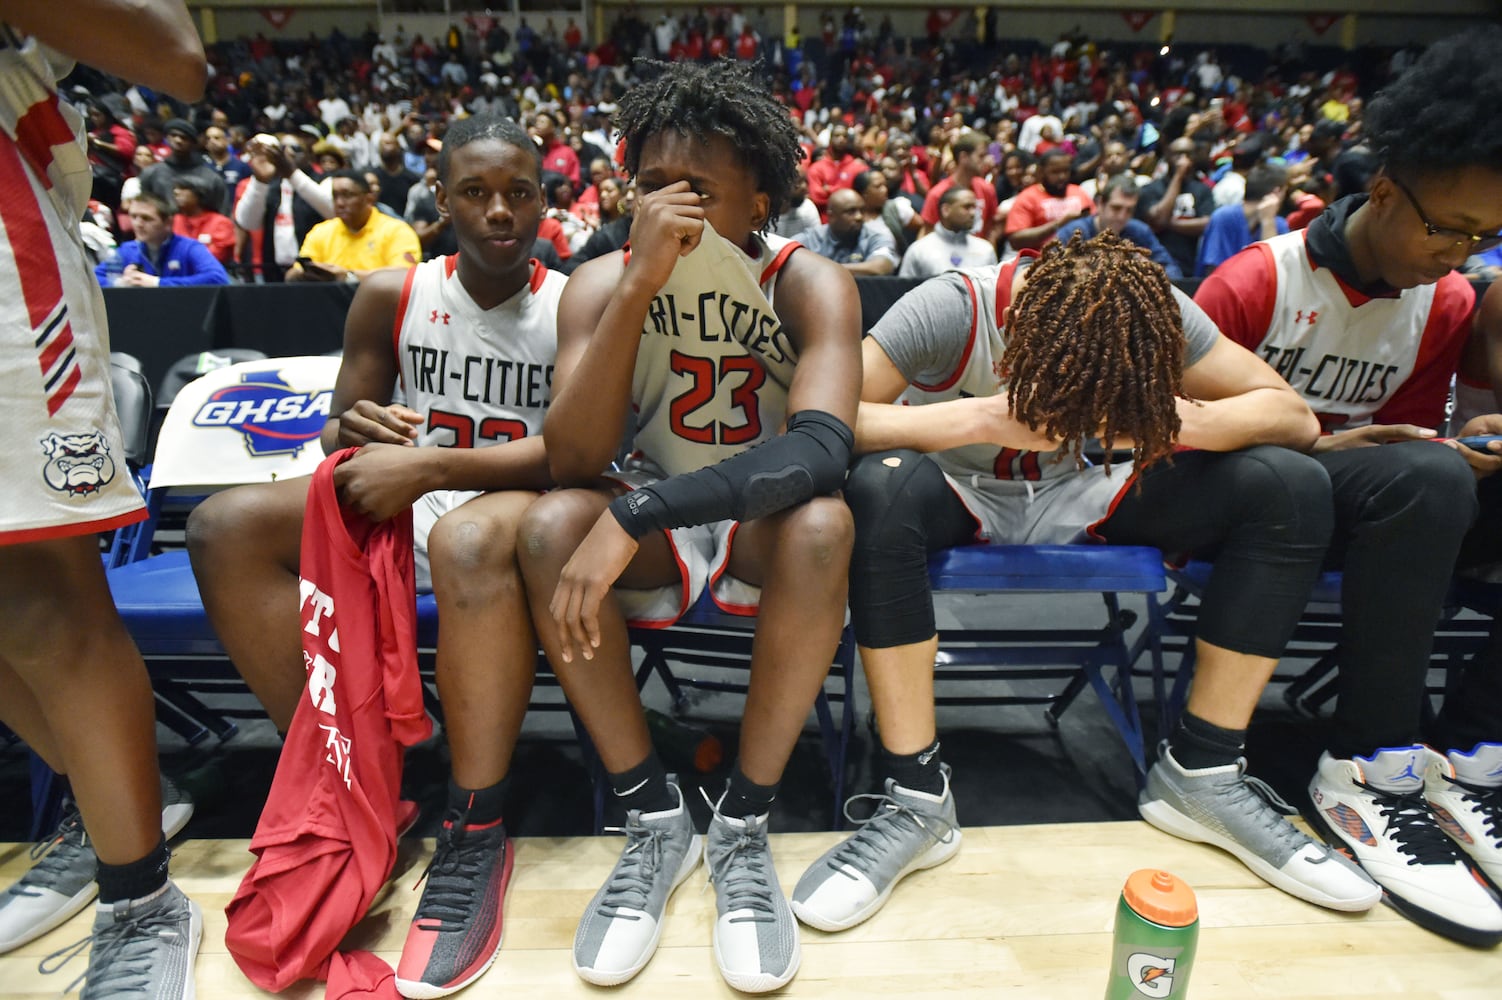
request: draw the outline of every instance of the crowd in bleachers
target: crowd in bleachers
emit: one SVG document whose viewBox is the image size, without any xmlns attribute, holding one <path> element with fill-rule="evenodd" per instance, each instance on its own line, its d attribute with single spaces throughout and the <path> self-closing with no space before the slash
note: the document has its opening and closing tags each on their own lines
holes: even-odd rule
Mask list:
<svg viewBox="0 0 1502 1000">
<path fill-rule="evenodd" d="M 902 38 L 886 16 L 874 24 L 853 10 L 823 17 L 818 34 L 783 36 L 754 17 L 685 13 L 649 24 L 627 11 L 605 37 L 586 41 L 578 23 L 467 21 L 432 39 L 401 28 L 296 40 L 240 39 L 209 46 L 212 75 L 206 100 L 190 108 L 84 70 L 70 83 L 89 111 L 97 209 L 86 228 L 100 259 L 133 234 L 128 201 L 144 188 L 178 205 L 172 233 L 203 244 L 228 273 L 201 280 L 284 280 L 314 225 L 335 216 L 329 178 L 343 168 L 360 172 L 370 211 L 398 217 L 415 231 L 426 258 L 454 251 L 453 237 L 435 203 L 435 163 L 448 124 L 457 116 L 495 110 L 522 121 L 544 152 L 549 208 L 538 250 L 541 260 L 562 271 L 625 242 L 633 197 L 617 153 L 611 120 L 620 94 L 636 79 L 636 58 L 760 60 L 804 136 L 808 182 L 783 209 L 778 229 L 861 273 L 923 276 L 947 267 L 1009 257 L 1080 229 L 1088 237 L 1104 227 L 1149 246 L 1174 277 L 1202 276 L 1249 241 L 1309 223 L 1332 199 L 1365 187 L 1375 162 L 1361 142 L 1363 96 L 1413 60 L 1412 49 L 1342 53 L 1099 43 L 1076 33 L 1048 42 L 998 39 L 995 24 L 929 16 L 926 37 Z M 830 197 L 843 188 L 842 212 L 831 218 Z M 115 281 L 119 268 L 101 264 L 101 279 Z"/>
</svg>

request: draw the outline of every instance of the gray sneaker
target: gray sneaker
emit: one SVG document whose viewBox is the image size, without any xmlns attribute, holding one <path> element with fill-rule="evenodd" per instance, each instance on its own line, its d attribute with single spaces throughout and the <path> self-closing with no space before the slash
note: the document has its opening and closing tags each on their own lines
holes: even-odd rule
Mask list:
<svg viewBox="0 0 1502 1000">
<path fill-rule="evenodd" d="M 51 931 L 80 911 L 97 896 L 97 859 L 75 803 L 65 799 L 65 811 L 57 829 L 52 836 L 32 847 L 31 856 L 37 863 L 0 896 L 0 954 L 13 950 Z M 169 840 L 184 828 L 194 812 L 193 798 L 163 775 L 161 781 L 163 832 Z"/>
<path fill-rule="evenodd" d="M 721 975 L 732 988 L 749 993 L 767 992 L 785 986 L 797 973 L 801 957 L 798 929 L 776 874 L 767 837 L 767 815 L 730 818 L 716 809 L 707 834 L 706 856 L 715 890 L 718 915 L 713 934 L 714 953 Z"/>
<path fill-rule="evenodd" d="M 790 908 L 803 923 L 825 931 L 841 931 L 857 925 L 875 914 L 884 904 L 899 881 L 912 872 L 937 866 L 956 855 L 962 839 L 950 786 L 950 768 L 942 764 L 944 787 L 940 796 L 900 787 L 894 779 L 886 779 L 884 795 L 866 794 L 853 796 L 845 805 L 846 817 L 852 821 L 850 805 L 861 800 L 874 800 L 876 811 L 856 832 L 823 855 L 810 866 L 795 887 Z"/>
<path fill-rule="evenodd" d="M 47 974 L 56 972 L 91 943 L 87 971 L 63 990 L 65 994 L 84 981 L 81 1000 L 193 1000 L 195 994 L 193 967 L 202 934 L 203 917 L 199 907 L 170 882 L 161 891 L 145 899 L 97 905 L 91 936 L 43 958 L 39 970 Z"/>
<path fill-rule="evenodd" d="M 51 931 L 82 910 L 97 895 L 97 859 L 76 806 L 70 802 L 54 835 L 32 847 L 31 856 L 37 862 L 0 896 L 0 953 L 15 949 Z"/>
<path fill-rule="evenodd" d="M 698 865 L 703 852 L 703 837 L 697 834 L 674 778 L 668 783 L 679 804 L 673 809 L 649 814 L 631 810 L 623 829 L 628 842 L 609 878 L 592 899 L 579 924 L 572 948 L 575 971 L 587 982 L 605 987 L 624 983 L 641 971 L 655 952 L 661 934 L 664 912 L 669 897 Z"/>
<path fill-rule="evenodd" d="M 1346 857 L 1308 837 L 1284 818 L 1297 812 L 1261 780 L 1246 775 L 1246 761 L 1240 758 L 1235 764 L 1192 770 L 1181 768 L 1164 742 L 1139 799 L 1139 813 L 1151 826 L 1187 840 L 1207 843 L 1231 853 L 1271 885 L 1304 900 L 1336 910 L 1365 911 L 1381 900 L 1382 889 Z"/>
</svg>

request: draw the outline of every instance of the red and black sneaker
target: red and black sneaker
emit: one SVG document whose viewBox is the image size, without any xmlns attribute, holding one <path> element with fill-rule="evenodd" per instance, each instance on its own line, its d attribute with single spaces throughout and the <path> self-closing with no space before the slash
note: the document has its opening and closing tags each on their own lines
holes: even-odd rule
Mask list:
<svg viewBox="0 0 1502 1000">
<path fill-rule="evenodd" d="M 395 986 L 402 997 L 424 1000 L 453 994 L 478 978 L 494 961 L 501 947 L 503 905 L 513 866 L 512 846 L 501 820 L 482 825 L 467 825 L 467 811 L 454 811 L 447 817 L 439 833 L 435 853 L 425 873 L 426 885 L 409 929 L 396 974 Z"/>
</svg>

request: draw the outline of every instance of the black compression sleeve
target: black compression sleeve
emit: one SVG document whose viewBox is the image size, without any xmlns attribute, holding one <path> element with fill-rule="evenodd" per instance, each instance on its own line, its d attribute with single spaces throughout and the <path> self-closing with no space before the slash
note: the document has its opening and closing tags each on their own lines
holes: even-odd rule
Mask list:
<svg viewBox="0 0 1502 1000">
<path fill-rule="evenodd" d="M 636 539 L 654 530 L 705 524 L 729 518 L 744 521 L 766 516 L 817 496 L 834 492 L 842 486 L 853 445 L 853 433 L 843 421 L 824 411 L 802 409 L 789 418 L 787 433 L 762 443 L 720 463 L 647 486 L 617 498 L 609 508 L 622 527 Z"/>
</svg>

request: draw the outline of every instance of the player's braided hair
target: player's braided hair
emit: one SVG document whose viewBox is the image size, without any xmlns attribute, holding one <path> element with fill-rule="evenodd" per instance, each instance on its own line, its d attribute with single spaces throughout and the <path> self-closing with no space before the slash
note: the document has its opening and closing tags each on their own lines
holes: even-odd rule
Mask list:
<svg viewBox="0 0 1502 1000">
<path fill-rule="evenodd" d="M 1170 454 L 1180 425 L 1174 397 L 1182 395 L 1183 331 L 1181 313 L 1165 271 L 1150 260 L 1149 252 L 1106 232 L 1086 242 L 1077 232 L 1067 246 L 1055 243 L 1045 248 L 1013 303 L 1002 364 L 1009 380 L 1008 397 L 1012 413 L 1033 430 L 1043 429 L 1082 465 L 1082 444 L 1099 437 L 1108 450 L 1118 436 L 1131 438 L 1133 459 L 1141 467 Z"/>
<path fill-rule="evenodd" d="M 688 62 L 663 63 L 649 60 L 637 60 L 637 72 L 656 72 L 650 79 L 629 89 L 620 100 L 616 121 L 625 149 L 625 168 L 634 177 L 639 170 L 642 147 L 648 138 L 669 129 L 706 143 L 713 135 L 730 140 L 755 176 L 758 190 L 768 195 L 771 211 L 763 229 L 770 229 L 777 221 L 779 208 L 789 196 L 797 177 L 796 168 L 804 156 L 797 130 L 785 108 L 773 99 L 765 83 L 748 63 L 724 59 L 704 65 Z"/>
</svg>

